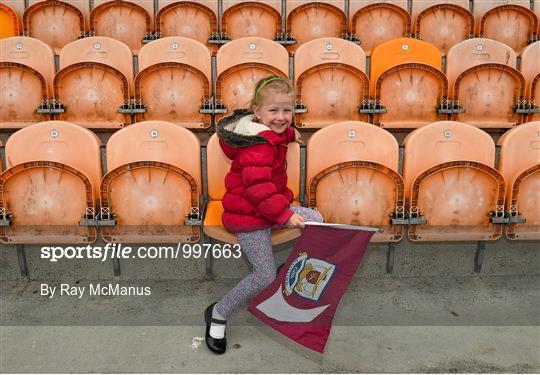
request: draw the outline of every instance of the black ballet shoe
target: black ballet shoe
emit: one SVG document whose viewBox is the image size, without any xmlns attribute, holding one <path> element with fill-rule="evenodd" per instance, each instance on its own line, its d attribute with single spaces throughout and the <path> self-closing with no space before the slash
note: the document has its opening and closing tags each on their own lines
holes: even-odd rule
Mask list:
<svg viewBox="0 0 540 375">
<path fill-rule="evenodd" d="M 213 352 L 217 354 L 221 354 L 225 353 L 227 345 L 226 334 L 225 334 L 224 338 L 218 339 L 214 338 L 210 336 L 210 329 L 211 323 L 226 325 L 227 321 L 218 319 L 212 318 L 212 314 L 215 302 L 206 308 L 204 315 L 205 320 L 206 324 L 206 328 L 205 339 L 207 347 Z"/>
</svg>

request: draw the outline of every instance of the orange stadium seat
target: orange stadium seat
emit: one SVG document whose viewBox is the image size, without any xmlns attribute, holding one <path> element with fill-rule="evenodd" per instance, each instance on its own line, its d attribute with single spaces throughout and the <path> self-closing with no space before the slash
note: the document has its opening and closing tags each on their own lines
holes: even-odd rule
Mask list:
<svg viewBox="0 0 540 375">
<path fill-rule="evenodd" d="M 20 19 L 15 9 L 5 4 L 0 3 L 0 39 L 21 35 L 21 24 Z M 24 2 L 23 4 L 23 10 L 24 8 Z"/>
<path fill-rule="evenodd" d="M 361 47 L 349 41 L 337 38 L 320 38 L 305 43 L 299 47 L 295 55 L 294 66 L 297 103 L 295 122 L 296 126 L 302 128 L 319 128 L 335 122 L 348 120 L 367 121 L 367 115 L 360 113 L 360 108 L 365 100 L 369 100 L 369 85 L 368 78 L 365 72 L 365 54 Z"/>
<path fill-rule="evenodd" d="M 218 39 L 217 33 L 218 29 L 217 12 L 217 1 L 189 1 L 167 0 L 159 0 L 159 10 L 156 15 L 155 25 L 157 36 L 161 37 L 176 36 L 181 36 L 194 39 L 205 45 L 212 51 L 217 50 L 217 44 L 211 44 L 211 41 Z"/>
<path fill-rule="evenodd" d="M 474 17 L 475 17 L 476 33 L 479 34 L 480 28 L 480 22 L 485 13 L 492 9 L 500 6 L 509 5 L 520 6 L 525 8 L 529 8 L 530 4 L 530 0 L 474 0 L 472 5 Z"/>
<path fill-rule="evenodd" d="M 409 38 L 398 38 L 381 44 L 373 50 L 371 57 L 370 83 L 372 100 L 367 110 L 374 115 L 373 123 L 388 128 L 415 128 L 446 117 L 443 107 L 447 97 L 448 85 L 446 77 L 441 70 L 441 52 L 434 46 L 421 40 Z"/>
<path fill-rule="evenodd" d="M 127 46 L 116 40 L 106 37 L 92 37 L 80 39 L 65 46 L 60 53 L 60 69 L 56 74 L 54 80 L 54 93 L 59 109 L 55 119 L 70 121 L 89 128 L 119 128 L 131 123 L 131 108 L 130 101 L 132 90 L 133 68 L 131 51 Z"/>
<path fill-rule="evenodd" d="M 540 22 L 540 0 L 534 0 L 532 4 L 533 4 L 534 13 L 535 13 Z M 540 23 L 539 21 L 539 25 L 536 34 L 537 32 L 537 36 L 540 36 Z"/>
<path fill-rule="evenodd" d="M 141 50 L 139 56 L 139 72 L 135 79 L 135 99 L 140 113 L 136 114 L 136 121 L 151 120 L 160 120 L 172 122 L 181 126 L 189 128 L 207 128 L 211 125 L 212 93 L 211 56 L 206 46 L 192 39 L 181 37 L 165 37 L 145 45 Z"/>
<path fill-rule="evenodd" d="M 438 121 L 413 131 L 404 140 L 405 154 L 403 168 L 403 172 L 409 217 L 409 226 L 408 237 L 414 241 L 473 241 L 496 240 L 501 236 L 504 220 L 505 182 L 503 176 L 494 168 L 495 154 L 495 145 L 490 135 L 474 126 L 465 123 L 449 121 Z"/>
<path fill-rule="evenodd" d="M 540 120 L 520 125 L 508 131 L 499 139 L 498 144 L 501 148 L 499 164 L 499 170 L 505 178 L 508 185 L 506 202 L 507 216 L 510 220 L 506 235 L 509 239 L 522 240 L 540 240 Z"/>
<path fill-rule="evenodd" d="M 517 109 L 524 99 L 525 91 L 525 80 L 520 72 L 515 69 L 516 63 L 516 57 L 514 51 L 508 46 L 496 41 L 482 38 L 476 38 L 464 41 L 451 48 L 447 56 L 447 76 L 449 80 L 451 99 L 455 105 L 453 112 L 453 118 L 482 128 L 507 128 L 523 122 L 523 115 Z"/>
<path fill-rule="evenodd" d="M 2 197 L 0 204 L 0 217 L 3 222 L 0 228 L 0 241 L 4 243 L 17 244 L 44 243 L 48 244 L 77 243 L 93 243 L 96 239 L 96 229 L 94 218 L 101 174 L 100 142 L 97 136 L 89 130 L 68 122 L 60 121 L 48 121 L 32 125 L 18 131 L 9 138 L 6 144 L 6 169 L 0 176 L 0 193 Z"/>
<path fill-rule="evenodd" d="M 168 122 L 160 121 L 144 121 L 121 130 L 112 135 L 107 144 L 107 163 L 108 173 L 102 178 L 100 191 L 101 203 L 99 223 L 103 228 L 103 239 L 107 242 L 146 243 L 165 243 L 198 242 L 200 234 L 200 211 L 201 179 L 200 144 L 196 136 L 188 130 Z"/>
<path fill-rule="evenodd" d="M 85 35 L 87 28 L 89 16 L 89 1 L 79 1 L 38 0 L 37 0 L 31 0 L 28 8 L 24 11 L 23 22 L 24 34 L 41 40 L 46 43 L 58 54 L 65 45 Z"/>
<path fill-rule="evenodd" d="M 0 80 L 2 89 L 0 95 L 0 129 L 19 128 L 35 123 L 50 119 L 50 113 L 48 103 L 48 99 L 53 97 L 53 82 L 55 71 L 54 53 L 49 46 L 37 39 L 17 36 L 0 40 Z"/>
<path fill-rule="evenodd" d="M 1 3 L 2 4 L 8 7 L 13 11 L 14 11 L 20 21 L 22 21 L 22 19 L 25 9 L 25 1 L 17 0 L 2 0 Z M 22 32 L 22 27 L 21 30 Z"/>
<path fill-rule="evenodd" d="M 540 240 L 540 195 L 540 121 L 533 121 L 516 127 L 508 131 L 500 138 L 498 143 L 501 148 L 501 156 L 499 160 L 499 170 L 506 180 L 507 185 L 506 192 L 506 202 L 507 216 L 510 220 L 506 234 L 509 239 L 516 240 Z"/>
<path fill-rule="evenodd" d="M 540 41 L 537 41 L 524 49 L 521 54 L 521 62 L 520 69 L 526 81 L 526 96 L 528 99 L 528 121 L 536 121 L 540 120 L 540 113 L 537 102 L 540 101 Z"/>
<path fill-rule="evenodd" d="M 247 37 L 251 37 L 255 36 L 275 40 L 279 38 L 283 39 L 282 32 L 281 1 L 253 1 L 247 2 L 224 0 L 223 3 L 222 30 L 224 37 L 232 40 Z"/>
<path fill-rule="evenodd" d="M 424 0 L 412 0 L 412 18 L 414 21 L 414 30 L 415 36 L 434 45 L 445 55 L 451 47 L 463 40 L 470 38 L 474 36 L 474 16 L 469 10 L 469 0 L 454 0 L 435 2 L 428 2 Z"/>
<path fill-rule="evenodd" d="M 221 218 L 223 211 L 222 201 L 225 190 L 224 180 L 226 175 L 230 170 L 231 162 L 223 153 L 219 145 L 219 140 L 216 133 L 209 140 L 207 146 L 208 193 L 209 199 L 204 220 L 204 234 L 213 239 L 228 243 L 237 243 L 236 235 L 229 233 L 223 226 Z M 299 196 L 300 178 L 300 145 L 294 142 L 289 144 L 287 155 L 287 164 L 288 186 L 293 192 L 296 200 Z M 271 239 L 273 244 L 278 244 L 286 242 L 298 237 L 301 232 L 297 229 L 280 229 L 272 231 L 272 235 Z M 293 204 L 299 204 L 297 201 Z"/>
<path fill-rule="evenodd" d="M 253 96 L 256 84 L 262 78 L 273 75 L 287 77 L 289 69 L 289 56 L 285 48 L 276 42 L 261 37 L 248 37 L 231 41 L 220 48 L 217 53 L 216 104 L 215 102 L 216 120 L 221 117 L 223 113 L 232 113 L 233 109 L 247 108 Z"/>
<path fill-rule="evenodd" d="M 534 12 L 529 9 L 530 4 L 528 0 L 501 0 L 479 1 L 473 1 L 473 6 L 477 27 L 477 35 L 496 40 L 506 44 L 519 53 L 526 45 L 536 37 L 538 26 L 538 18 Z"/>
<path fill-rule="evenodd" d="M 449 93 L 453 96 L 453 85 L 458 76 L 464 71 L 474 66 L 484 64 L 495 63 L 507 65 L 516 69 L 516 54 L 514 50 L 503 43 L 494 40 L 483 38 L 472 38 L 461 42 L 452 47 L 447 54 L 446 74 L 449 82 Z"/>
<path fill-rule="evenodd" d="M 92 35 L 109 37 L 125 43 L 131 49 L 134 54 L 137 54 L 144 42 L 153 39 L 154 21 L 153 1 L 105 0 L 94 0 L 94 7 L 90 15 L 90 31 Z"/>
<path fill-rule="evenodd" d="M 387 131 L 368 123 L 355 121 L 346 121 L 330 125 L 313 134 L 307 146 L 306 165 L 306 191 L 309 201 L 309 207 L 319 210 L 327 222 L 355 225 L 380 227 L 383 231 L 374 235 L 372 242 L 397 242 L 403 237 L 403 226 L 405 222 L 404 195 L 404 182 L 398 171 L 399 148 L 396 139 Z"/>
<path fill-rule="evenodd" d="M 288 43 L 290 52 L 295 52 L 300 45 L 311 40 L 323 37 L 345 37 L 347 33 L 347 18 L 343 8 L 345 2 L 335 0 L 331 1 L 319 2 L 291 0 L 286 0 L 286 27 Z"/>
<path fill-rule="evenodd" d="M 380 44 L 392 39 L 409 36 L 412 32 L 411 27 L 411 18 L 407 10 L 407 0 L 388 1 L 366 0 L 351 0 L 349 8 L 349 18 L 351 38 L 359 41 L 366 54 L 370 55 L 373 49 Z"/>
</svg>

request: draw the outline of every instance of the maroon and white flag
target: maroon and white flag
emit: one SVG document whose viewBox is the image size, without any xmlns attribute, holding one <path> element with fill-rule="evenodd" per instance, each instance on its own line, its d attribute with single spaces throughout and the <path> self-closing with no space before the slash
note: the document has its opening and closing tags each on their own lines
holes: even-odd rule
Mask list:
<svg viewBox="0 0 540 375">
<path fill-rule="evenodd" d="M 257 318 L 293 340 L 311 349 L 322 353 L 328 338 L 337 306 L 353 277 L 363 257 L 371 238 L 377 230 L 376 228 L 360 227 L 332 224 L 321 224 L 308 222 L 294 248 L 273 283 L 249 302 L 248 310 Z"/>
</svg>

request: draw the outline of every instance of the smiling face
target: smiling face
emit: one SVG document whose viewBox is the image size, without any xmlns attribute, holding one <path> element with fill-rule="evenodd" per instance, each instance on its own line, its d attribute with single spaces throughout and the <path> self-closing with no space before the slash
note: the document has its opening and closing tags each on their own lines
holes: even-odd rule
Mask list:
<svg viewBox="0 0 540 375">
<path fill-rule="evenodd" d="M 269 127 L 273 131 L 278 134 L 282 134 L 291 124 L 293 120 L 294 106 L 294 96 L 291 92 L 287 94 L 283 93 L 275 92 L 269 88 L 262 93 L 261 103 L 254 108 L 254 113 L 259 122 Z"/>
</svg>

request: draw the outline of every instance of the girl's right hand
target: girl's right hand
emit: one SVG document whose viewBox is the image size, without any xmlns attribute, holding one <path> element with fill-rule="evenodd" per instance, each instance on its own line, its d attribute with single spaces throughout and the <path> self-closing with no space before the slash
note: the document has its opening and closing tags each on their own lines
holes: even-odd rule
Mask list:
<svg viewBox="0 0 540 375">
<path fill-rule="evenodd" d="M 304 218 L 298 214 L 296 213 L 294 213 L 288 220 L 285 225 L 286 227 L 291 228 L 297 228 L 301 229 L 305 227 L 304 220 Z"/>
</svg>

